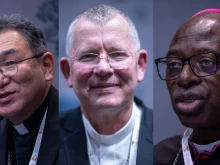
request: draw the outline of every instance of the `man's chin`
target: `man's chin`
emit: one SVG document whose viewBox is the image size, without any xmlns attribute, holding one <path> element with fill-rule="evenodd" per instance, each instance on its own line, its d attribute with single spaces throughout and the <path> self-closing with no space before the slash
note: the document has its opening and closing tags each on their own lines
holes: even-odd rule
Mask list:
<svg viewBox="0 0 220 165">
<path fill-rule="evenodd" d="M 207 121 L 205 121 L 197 116 L 198 117 L 192 116 L 186 116 L 188 117 L 184 116 L 179 116 L 179 119 L 183 126 L 190 128 L 197 129 L 205 128 L 210 127 L 209 124 L 211 124 Z"/>
<path fill-rule="evenodd" d="M 22 108 L 19 108 L 19 105 L 11 103 L 10 105 L 0 106 L 0 116 L 3 116 L 5 118 L 10 119 L 10 118 L 15 116 L 19 114 L 20 112 L 21 114 L 21 110 L 20 109 Z"/>
</svg>

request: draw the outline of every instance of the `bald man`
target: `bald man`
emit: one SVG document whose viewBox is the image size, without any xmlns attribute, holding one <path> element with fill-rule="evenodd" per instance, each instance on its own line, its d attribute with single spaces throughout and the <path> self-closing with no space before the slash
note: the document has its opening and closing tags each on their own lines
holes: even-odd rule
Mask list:
<svg viewBox="0 0 220 165">
<path fill-rule="evenodd" d="M 169 91 L 173 108 L 179 119 L 186 128 L 182 135 L 178 135 L 164 140 L 156 145 L 154 148 L 154 165 L 167 165 L 171 164 L 180 165 L 201 165 L 205 164 L 210 165 L 220 164 L 220 106 L 219 102 L 220 96 L 220 68 L 220 16 L 219 9 L 207 9 L 196 14 L 181 26 L 177 31 L 171 43 L 166 57 L 159 58 L 155 60 L 160 78 L 166 81 L 167 87 Z"/>
</svg>

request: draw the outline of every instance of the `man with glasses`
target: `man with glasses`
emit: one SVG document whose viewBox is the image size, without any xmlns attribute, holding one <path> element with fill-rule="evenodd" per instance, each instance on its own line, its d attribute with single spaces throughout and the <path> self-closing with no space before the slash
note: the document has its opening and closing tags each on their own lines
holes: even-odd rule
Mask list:
<svg viewBox="0 0 220 165">
<path fill-rule="evenodd" d="M 80 101 L 80 108 L 66 112 L 61 115 L 61 141 L 59 162 L 63 165 L 70 164 L 75 164 L 79 165 L 83 164 L 100 165 L 145 164 L 152 164 L 152 115 L 142 102 L 133 96 L 137 83 L 143 80 L 146 67 L 147 55 L 145 50 L 140 49 L 140 43 L 136 29 L 134 25 L 128 17 L 120 11 L 113 7 L 105 5 L 98 5 L 90 8 L 85 11 L 74 20 L 70 26 L 67 35 L 66 51 L 67 57 L 61 58 L 60 65 L 69 87 L 73 88 Z"/>
<path fill-rule="evenodd" d="M 35 165 L 51 165 L 56 163 L 58 151 L 58 91 L 50 84 L 53 78 L 54 64 L 53 56 L 47 50 L 42 32 L 38 29 L 30 22 L 23 17 L 17 14 L 10 15 L 1 15 L 0 18 L 0 116 L 4 117 L 0 121 L 0 165 L 26 165 L 30 164 Z"/>
<path fill-rule="evenodd" d="M 182 164 L 189 165 L 202 165 L 200 164 L 215 165 L 220 164 L 220 106 L 219 102 L 220 98 L 220 69 L 219 71 L 220 63 L 220 9 L 208 9 L 198 13 L 182 25 L 177 31 L 171 43 L 166 57 L 156 59 L 155 61 L 160 79 L 165 80 L 170 94 L 173 108 L 183 125 L 187 127 L 187 128 L 180 137 L 180 135 L 166 139 L 156 145 L 154 149 L 154 165 L 165 165 L 174 164 L 178 165 Z"/>
</svg>

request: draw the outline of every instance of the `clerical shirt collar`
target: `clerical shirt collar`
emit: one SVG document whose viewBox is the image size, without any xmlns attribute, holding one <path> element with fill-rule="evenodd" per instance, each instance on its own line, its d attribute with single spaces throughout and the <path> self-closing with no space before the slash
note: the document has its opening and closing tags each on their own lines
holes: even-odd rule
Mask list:
<svg viewBox="0 0 220 165">
<path fill-rule="evenodd" d="M 124 127 L 123 127 L 118 131 L 115 133 L 111 135 L 107 135 L 99 134 L 92 126 L 87 118 L 82 114 L 83 120 L 84 126 L 85 124 L 85 129 L 87 130 L 90 137 L 97 142 L 102 144 L 105 145 L 111 145 L 116 143 L 120 141 L 126 137 L 133 129 L 135 121 L 135 113 L 138 109 L 139 110 L 135 102 L 133 102 L 133 105 L 132 112 L 131 116 L 129 120 Z"/>
<path fill-rule="evenodd" d="M 43 117 L 45 113 L 46 109 L 48 105 L 49 100 L 51 91 L 51 87 L 44 101 L 43 102 L 34 112 L 27 120 L 20 124 L 16 126 L 13 125 L 13 126 L 17 131 L 20 135 L 22 135 L 27 134 L 27 133 L 32 131 L 37 128 L 37 129 L 39 128 Z"/>
<path fill-rule="evenodd" d="M 22 122 L 21 124 L 17 125 L 13 125 L 13 126 L 17 131 L 20 135 L 24 135 L 28 133 L 29 131 L 24 125 Z"/>
<path fill-rule="evenodd" d="M 215 145 L 216 146 L 218 144 L 220 144 L 220 140 L 217 141 L 206 145 L 200 145 L 192 142 L 192 143 L 197 151 L 200 152 L 206 151 L 211 152 Z"/>
</svg>

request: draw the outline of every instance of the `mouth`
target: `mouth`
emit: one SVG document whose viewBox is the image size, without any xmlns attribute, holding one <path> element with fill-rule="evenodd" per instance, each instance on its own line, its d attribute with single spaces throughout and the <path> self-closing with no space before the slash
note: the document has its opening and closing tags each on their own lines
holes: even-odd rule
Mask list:
<svg viewBox="0 0 220 165">
<path fill-rule="evenodd" d="M 193 114 L 197 113 L 199 111 L 201 104 L 202 106 L 203 100 L 195 98 L 185 98 L 183 99 L 182 99 L 178 102 L 176 104 L 177 110 L 182 113 L 186 115 Z"/>
<path fill-rule="evenodd" d="M 9 101 L 14 93 L 15 92 L 6 92 L 1 94 L 0 95 L 0 103 L 5 103 Z"/>
<path fill-rule="evenodd" d="M 192 103 L 196 100 L 194 99 L 185 99 L 187 100 L 183 100 L 180 102 L 185 103 Z"/>
<path fill-rule="evenodd" d="M 119 87 L 119 84 L 113 83 L 95 83 L 97 84 L 93 84 L 89 86 L 88 91 L 91 90 L 97 91 L 103 93 L 103 92 L 106 93 L 115 91 L 116 90 L 114 89 Z"/>
<path fill-rule="evenodd" d="M 197 114 L 201 109 L 201 105 L 202 107 L 205 98 L 204 95 L 204 93 L 199 93 L 195 91 L 181 91 L 183 92 L 178 92 L 178 94 L 174 95 L 174 101 L 177 112 L 178 111 L 183 114 L 188 115 L 193 114 Z"/>
<path fill-rule="evenodd" d="M 118 84 L 110 83 L 99 83 L 91 85 L 91 88 L 107 88 L 111 87 L 120 86 Z"/>
</svg>

